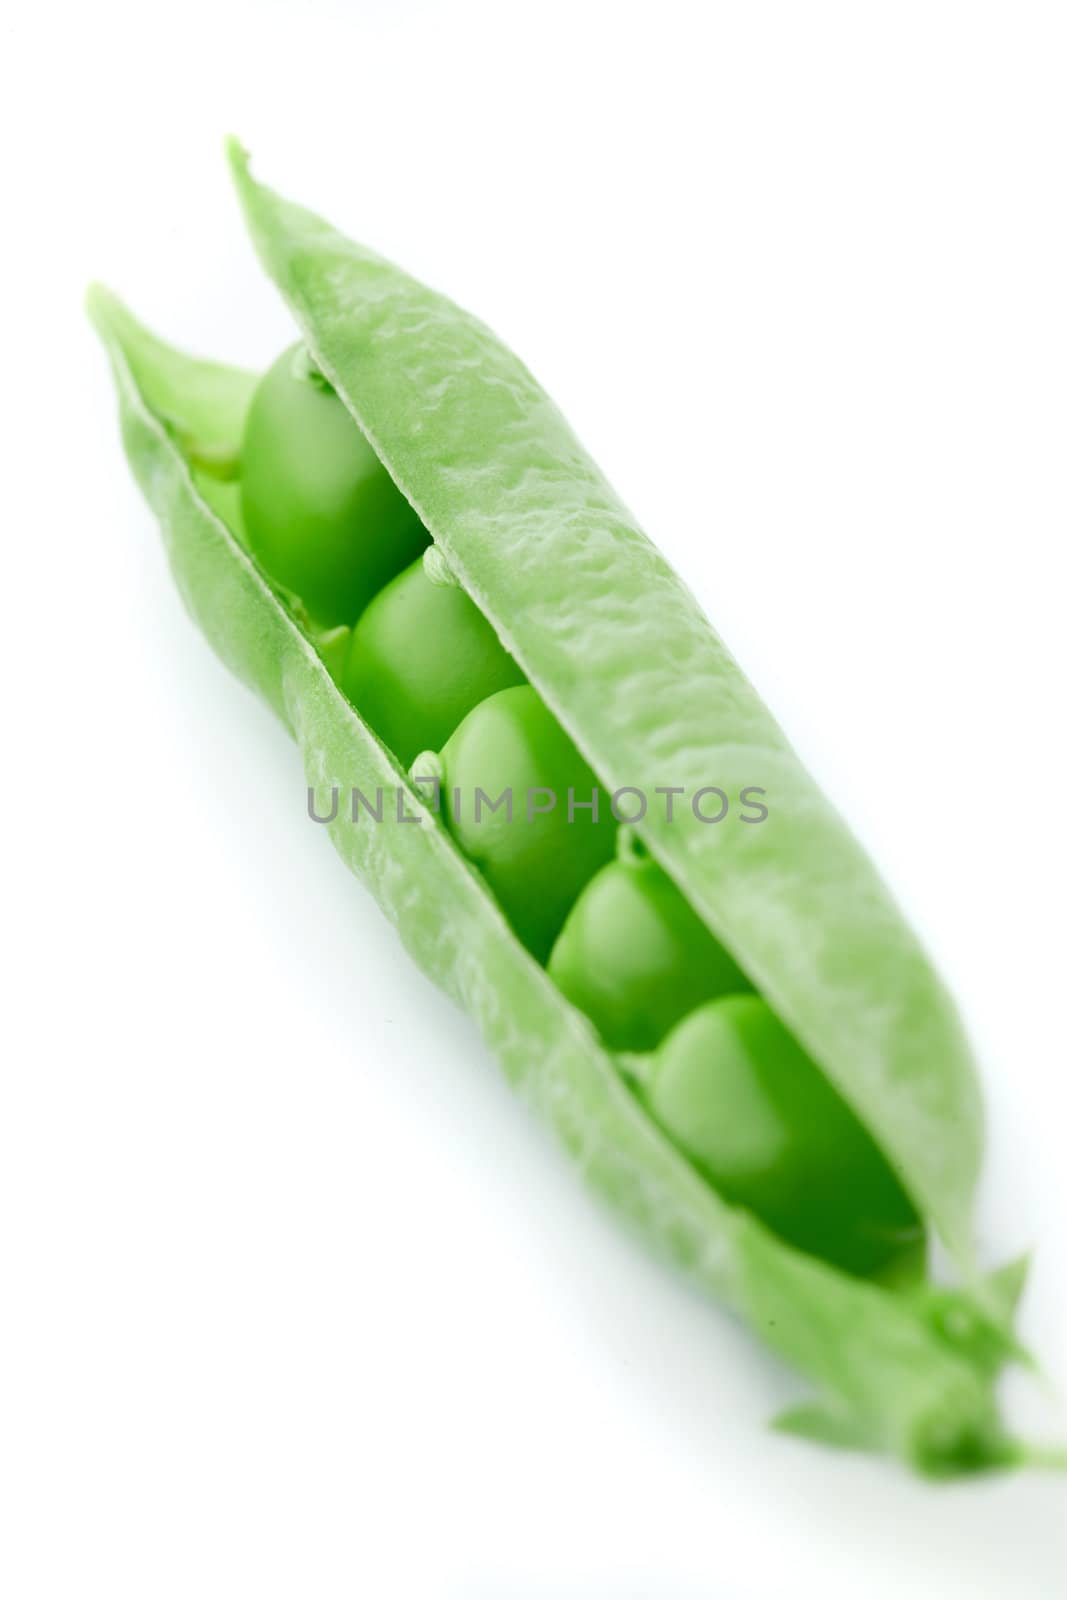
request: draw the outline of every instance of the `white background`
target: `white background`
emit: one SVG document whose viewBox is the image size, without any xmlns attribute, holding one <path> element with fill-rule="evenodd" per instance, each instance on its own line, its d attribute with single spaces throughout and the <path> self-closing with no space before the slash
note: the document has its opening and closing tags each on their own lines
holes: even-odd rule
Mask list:
<svg viewBox="0 0 1067 1600">
<path fill-rule="evenodd" d="M 958 994 L 984 1061 L 992 1127 L 982 1230 L 990 1259 L 1037 1247 L 1023 1324 L 1050 1381 L 1010 1397 L 1020 1426 L 1066 1435 L 1067 1325 L 1063 560 L 1067 438 L 1065 14 L 1058 3 L 731 4 L 203 3 L 165 7 L 104 1 L 10 11 L 3 26 L 4 308 L 3 906 L 9 929 L 0 1157 L 2 1592 L 13 1600 L 410 1596 L 425 1600 L 1051 1599 L 1067 1592 L 1067 1479 L 1033 1475 L 933 1489 L 886 1463 L 819 1452 L 765 1432 L 791 1381 L 603 1216 L 504 1087 L 468 1023 L 421 979 L 306 814 L 297 755 L 268 716 L 217 664 L 184 616 L 120 452 L 108 373 L 80 310 L 85 281 L 100 275 L 171 339 L 236 362 L 264 365 L 291 334 L 245 240 L 219 151 L 230 128 L 252 147 L 260 173 L 477 310 L 526 356 L 708 611 L 879 861 Z"/>
</svg>

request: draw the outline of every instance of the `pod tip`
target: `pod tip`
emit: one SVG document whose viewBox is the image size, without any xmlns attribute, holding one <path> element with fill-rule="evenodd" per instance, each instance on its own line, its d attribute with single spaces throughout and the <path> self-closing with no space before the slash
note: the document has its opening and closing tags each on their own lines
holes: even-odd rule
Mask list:
<svg viewBox="0 0 1067 1600">
<path fill-rule="evenodd" d="M 232 172 L 236 178 L 248 176 L 250 153 L 237 136 L 231 133 L 226 136 L 224 142 L 224 150 Z"/>
<path fill-rule="evenodd" d="M 93 281 L 87 287 L 84 298 L 84 308 L 89 319 L 98 330 L 103 331 L 113 322 L 116 311 L 120 308 L 120 303 L 112 291 L 98 281 Z"/>
</svg>

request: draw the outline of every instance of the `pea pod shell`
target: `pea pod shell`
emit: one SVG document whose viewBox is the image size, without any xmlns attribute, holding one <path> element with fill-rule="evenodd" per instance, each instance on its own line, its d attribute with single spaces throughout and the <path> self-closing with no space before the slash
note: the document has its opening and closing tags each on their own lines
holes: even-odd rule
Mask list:
<svg viewBox="0 0 1067 1600">
<path fill-rule="evenodd" d="M 182 356 L 153 339 L 106 291 L 94 290 L 89 307 L 112 359 L 126 453 L 145 495 L 158 517 L 176 582 L 192 615 L 224 662 L 277 712 L 302 749 L 308 783 L 319 791 L 399 787 L 418 825 L 351 826 L 342 809 L 330 832 L 343 860 L 368 886 L 422 968 L 470 1012 L 513 1084 L 553 1128 L 584 1176 L 653 1246 L 745 1321 L 770 1348 L 808 1377 L 821 1396 L 819 1409 L 788 1425 L 864 1448 L 892 1451 L 925 1472 L 940 1473 L 1003 1461 L 1015 1453 L 996 1422 L 992 1392 L 995 1364 L 954 1343 L 950 1323 L 932 1316 L 925 1301 L 851 1278 L 786 1247 L 746 1213 L 730 1208 L 706 1185 L 650 1121 L 589 1028 L 515 939 L 478 877 L 337 688 L 290 605 L 266 583 L 218 502 L 201 462 L 235 449 L 252 378 Z"/>
</svg>

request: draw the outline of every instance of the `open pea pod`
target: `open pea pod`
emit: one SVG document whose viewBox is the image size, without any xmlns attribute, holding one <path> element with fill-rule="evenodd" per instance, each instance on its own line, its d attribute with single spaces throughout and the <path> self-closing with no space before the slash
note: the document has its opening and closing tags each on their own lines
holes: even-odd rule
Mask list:
<svg viewBox="0 0 1067 1600">
<path fill-rule="evenodd" d="M 727 1205 L 654 1124 L 589 1026 L 518 941 L 485 886 L 413 786 L 335 686 L 329 644 L 265 578 L 245 547 L 232 482 L 253 377 L 178 354 L 148 334 L 105 290 L 93 290 L 89 307 L 112 358 L 128 459 L 159 519 L 182 597 L 221 659 L 272 706 L 301 746 L 310 786 L 397 792 L 417 826 L 353 827 L 341 812 L 330 831 L 343 860 L 367 884 L 420 966 L 471 1013 L 511 1080 L 551 1124 L 587 1179 L 648 1237 L 811 1381 L 819 1396 L 782 1425 L 829 1442 L 893 1452 L 934 1475 L 1020 1459 L 995 1415 L 996 1371 L 1014 1349 L 1008 1327 L 1018 1280 L 976 1281 L 968 1213 L 980 1158 L 980 1109 L 971 1063 L 953 1008 L 867 858 L 813 782 L 684 587 L 638 529 L 525 368 L 475 319 L 252 180 L 235 149 L 236 179 L 262 259 L 288 298 L 310 349 L 464 584 L 607 787 L 765 787 L 772 815 L 760 828 L 710 828 L 679 808 L 671 825 L 648 814 L 643 840 L 871 1131 L 917 1204 L 959 1262 L 974 1291 L 894 1290 L 846 1275 L 786 1245 L 744 1210 Z"/>
<path fill-rule="evenodd" d="M 641 830 L 646 845 L 877 1139 L 917 1203 L 965 1269 L 972 1265 L 970 1209 L 981 1158 L 981 1109 L 970 1053 L 953 1005 L 862 848 L 820 791 L 678 577 L 637 526 L 555 407 L 519 360 L 472 316 L 252 179 L 242 152 L 233 147 L 237 185 L 261 260 L 289 303 L 311 351 L 467 589 L 608 789 L 719 786 L 730 795 L 749 785 L 766 788 L 772 813 L 761 827 L 708 826 L 687 806 L 651 808 Z"/>
</svg>

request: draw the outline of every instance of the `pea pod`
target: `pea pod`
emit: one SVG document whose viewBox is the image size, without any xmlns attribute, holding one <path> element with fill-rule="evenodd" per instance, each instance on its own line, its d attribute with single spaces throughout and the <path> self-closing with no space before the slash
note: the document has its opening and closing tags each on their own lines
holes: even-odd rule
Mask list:
<svg viewBox="0 0 1067 1600">
<path fill-rule="evenodd" d="M 947 1247 L 967 1268 L 973 1265 L 971 1206 L 981 1160 L 982 1118 L 971 1055 L 954 1007 L 865 853 L 820 791 L 680 580 L 638 527 L 527 369 L 476 319 L 253 180 L 239 148 L 232 155 L 239 192 L 261 261 L 286 297 L 312 354 L 423 521 L 457 577 L 608 789 L 678 787 L 692 795 L 712 783 L 730 795 L 755 786 L 773 797 L 773 815 L 759 828 L 703 824 L 690 806 L 651 807 L 642 828 L 643 841 L 787 1026 L 872 1131 Z"/>
<path fill-rule="evenodd" d="M 112 359 L 129 462 L 158 516 L 182 596 L 219 655 L 273 707 L 302 747 L 309 785 L 318 790 L 397 789 L 417 827 L 357 827 L 339 813 L 330 830 L 342 858 L 367 883 L 419 964 L 472 1014 L 512 1082 L 546 1116 L 588 1180 L 650 1239 L 812 1381 L 819 1398 L 783 1424 L 827 1441 L 895 1452 L 925 1472 L 947 1473 L 1019 1458 L 995 1415 L 995 1371 L 1014 1348 L 1008 1327 L 1017 1281 L 978 1279 L 969 1214 L 980 1158 L 980 1106 L 968 1050 L 953 1008 L 866 856 L 819 791 L 679 580 L 641 533 L 527 371 L 478 321 L 255 182 L 235 148 L 234 171 L 259 254 L 288 299 L 314 363 L 349 409 L 458 581 L 606 787 L 764 789 L 773 804 L 761 827 L 707 825 L 692 808 L 651 811 L 638 827 L 645 846 L 874 1140 L 926 1222 L 937 1229 L 966 1276 L 963 1290 L 896 1290 L 854 1278 L 793 1248 L 716 1191 L 651 1117 L 606 1048 L 520 942 L 483 881 L 416 786 L 339 691 L 334 679 L 345 652 L 265 577 L 245 544 L 231 477 L 255 380 L 167 349 L 101 289 L 89 304 Z"/>
</svg>

